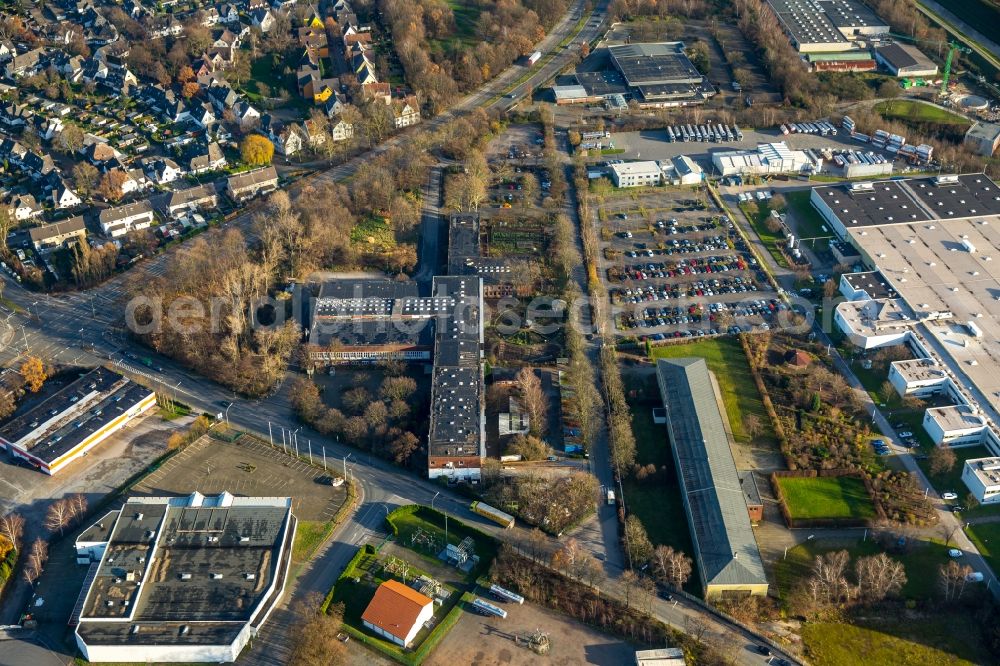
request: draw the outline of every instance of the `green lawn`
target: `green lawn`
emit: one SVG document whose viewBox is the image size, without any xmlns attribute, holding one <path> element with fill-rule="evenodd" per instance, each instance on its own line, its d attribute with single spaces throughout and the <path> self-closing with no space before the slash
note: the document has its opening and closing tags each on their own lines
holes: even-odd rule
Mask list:
<svg viewBox="0 0 1000 666">
<path fill-rule="evenodd" d="M 364 246 L 369 249 L 374 250 L 378 249 L 383 250 L 389 249 L 395 246 L 396 242 L 392 226 L 383 217 L 365 217 L 352 228 L 350 236 L 352 243 Z"/>
<path fill-rule="evenodd" d="M 445 542 L 445 524 L 441 514 L 421 509 L 419 513 L 405 513 L 398 510 L 392 519 L 399 531 L 397 543 L 423 556 L 436 560 L 437 553 L 428 553 L 417 544 L 411 545 L 412 536 L 419 529 L 432 535 L 442 547 Z M 465 537 L 471 537 L 475 542 L 475 550 L 480 559 L 480 566 L 470 574 L 472 579 L 487 569 L 497 553 L 497 544 L 493 539 L 456 520 L 448 520 L 447 543 L 458 545 Z"/>
<path fill-rule="evenodd" d="M 803 478 L 791 477 L 779 478 L 778 482 L 786 500 L 791 517 L 801 519 L 834 518 L 873 518 L 875 513 L 873 504 L 860 478 L 844 476 L 845 477 L 827 477 Z"/>
<path fill-rule="evenodd" d="M 811 190 L 801 190 L 799 191 L 791 191 L 783 193 L 788 205 L 788 211 L 792 213 L 795 220 L 796 228 L 802 238 L 831 236 L 832 232 L 822 217 L 810 202 Z"/>
<path fill-rule="evenodd" d="M 821 622 L 811 622 L 803 626 L 801 632 L 809 661 L 816 666 L 881 666 L 889 664 L 896 666 L 963 666 L 991 662 L 991 656 L 985 653 L 976 623 L 968 621 L 968 617 L 935 615 L 934 617 L 897 619 L 873 619 L 869 627 L 860 627 L 852 624 Z"/>
<path fill-rule="evenodd" d="M 806 542 L 788 550 L 786 558 L 778 562 L 774 572 L 777 590 L 782 599 L 786 599 L 800 581 L 809 576 L 816 556 L 838 550 L 848 550 L 853 561 L 859 557 L 873 555 L 883 551 L 883 547 L 870 538 L 866 540 L 856 539 L 827 539 L 820 534 L 816 539 Z M 903 563 L 908 579 L 902 591 L 903 597 L 915 599 L 928 599 L 937 595 L 938 567 L 949 560 L 947 553 L 949 547 L 939 540 L 918 541 L 910 540 L 903 548 L 894 548 L 889 555 Z"/>
<path fill-rule="evenodd" d="M 753 380 L 742 346 L 737 338 L 728 336 L 702 340 L 686 344 L 653 347 L 652 358 L 702 357 L 706 359 L 709 369 L 715 373 L 733 434 L 737 442 L 748 443 L 750 439 L 743 426 L 746 416 L 754 414 L 763 426 L 763 433 L 754 439 L 753 443 L 778 447 L 770 425 L 770 421 Z"/>
<path fill-rule="evenodd" d="M 293 547 L 293 559 L 299 563 L 310 559 L 317 548 L 329 535 L 333 527 L 333 521 L 299 521 L 296 531 Z"/>
<path fill-rule="evenodd" d="M 917 460 L 919 465 L 933 486 L 939 493 L 946 492 L 956 492 L 959 497 L 959 502 L 963 503 L 968 490 L 961 478 L 964 461 L 968 459 L 987 457 L 992 454 L 983 446 L 973 446 L 953 449 L 957 459 L 956 463 L 950 471 L 935 475 L 930 474 L 930 459 Z M 932 448 L 928 447 L 924 450 L 929 454 Z"/>
<path fill-rule="evenodd" d="M 900 99 L 880 103 L 875 106 L 875 110 L 886 119 L 894 119 L 912 122 L 929 122 L 947 125 L 969 125 L 970 121 L 965 117 L 935 106 L 916 100 Z"/>
<path fill-rule="evenodd" d="M 966 530 L 966 534 L 975 545 L 979 551 L 989 564 L 991 569 L 995 572 L 1000 570 L 1000 523 L 983 523 L 985 524 L 972 525 Z"/>
<path fill-rule="evenodd" d="M 455 36 L 459 39 L 467 43 L 474 43 L 475 33 L 476 27 L 480 13 L 480 6 L 476 3 L 469 0 L 447 0 L 447 4 L 451 7 L 455 18 L 456 30 Z"/>
<path fill-rule="evenodd" d="M 788 261 L 778 248 L 778 244 L 785 242 L 781 232 L 772 232 L 767 229 L 765 223 L 770 214 L 770 209 L 765 201 L 754 204 L 743 204 L 739 206 L 750 222 L 753 229 L 778 265 L 785 268 L 789 267 Z"/>
</svg>

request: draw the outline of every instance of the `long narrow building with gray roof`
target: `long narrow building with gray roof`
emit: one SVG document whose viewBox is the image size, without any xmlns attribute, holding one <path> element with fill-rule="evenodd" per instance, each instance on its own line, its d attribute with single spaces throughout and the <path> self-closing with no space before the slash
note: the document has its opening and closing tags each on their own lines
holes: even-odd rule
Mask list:
<svg viewBox="0 0 1000 666">
<path fill-rule="evenodd" d="M 704 359 L 700 358 L 659 359 L 657 366 L 657 378 L 666 413 L 666 426 L 680 482 L 683 501 L 691 533 L 696 563 L 706 598 L 742 595 L 767 595 L 768 584 L 758 547 L 752 529 L 746 503 L 710 372 Z"/>
</svg>

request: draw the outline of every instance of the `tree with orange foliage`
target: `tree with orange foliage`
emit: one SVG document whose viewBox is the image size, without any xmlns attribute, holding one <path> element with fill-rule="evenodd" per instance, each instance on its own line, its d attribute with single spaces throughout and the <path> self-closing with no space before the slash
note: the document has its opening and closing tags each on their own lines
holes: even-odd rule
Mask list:
<svg viewBox="0 0 1000 666">
<path fill-rule="evenodd" d="M 30 356 L 21 364 L 20 373 L 26 382 L 29 389 L 32 393 L 37 393 L 42 387 L 48 376 L 42 360 L 35 356 Z"/>
<path fill-rule="evenodd" d="M 193 69 L 189 66 L 186 65 L 181 67 L 177 74 L 176 79 L 179 83 L 187 83 L 192 81 L 196 78 Z"/>
</svg>

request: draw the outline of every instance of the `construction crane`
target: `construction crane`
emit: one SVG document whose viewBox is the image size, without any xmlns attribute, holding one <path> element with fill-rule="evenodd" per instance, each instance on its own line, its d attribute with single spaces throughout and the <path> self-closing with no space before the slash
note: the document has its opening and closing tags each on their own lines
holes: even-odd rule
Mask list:
<svg viewBox="0 0 1000 666">
<path fill-rule="evenodd" d="M 890 32 L 889 35 L 894 38 L 903 39 L 917 43 L 933 44 L 938 47 L 938 53 L 940 58 L 942 46 L 947 46 L 948 50 L 942 75 L 942 83 L 940 88 L 939 97 L 947 97 L 947 88 L 950 77 L 953 60 L 954 55 L 956 51 L 963 53 L 972 53 L 971 48 L 962 45 L 954 40 L 947 42 L 936 40 L 919 39 L 914 37 Z"/>
</svg>

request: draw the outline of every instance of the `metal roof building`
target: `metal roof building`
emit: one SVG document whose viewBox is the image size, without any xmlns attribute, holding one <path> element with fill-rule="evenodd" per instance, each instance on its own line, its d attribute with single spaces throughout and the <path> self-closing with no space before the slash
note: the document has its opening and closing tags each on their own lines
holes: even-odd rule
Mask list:
<svg viewBox="0 0 1000 666">
<path fill-rule="evenodd" d="M 751 527 L 745 496 L 735 464 L 710 373 L 704 359 L 700 358 L 660 359 L 657 364 L 657 378 L 667 417 L 667 427 L 695 551 L 695 557 L 706 598 L 740 594 L 767 595 L 768 584 L 757 544 Z"/>
<path fill-rule="evenodd" d="M 787 34 L 793 46 L 801 53 L 809 53 L 827 51 L 844 51 L 852 47 L 852 40 L 870 35 L 888 33 L 890 27 L 867 7 L 855 0 L 768 0 L 769 5 Z"/>
</svg>

